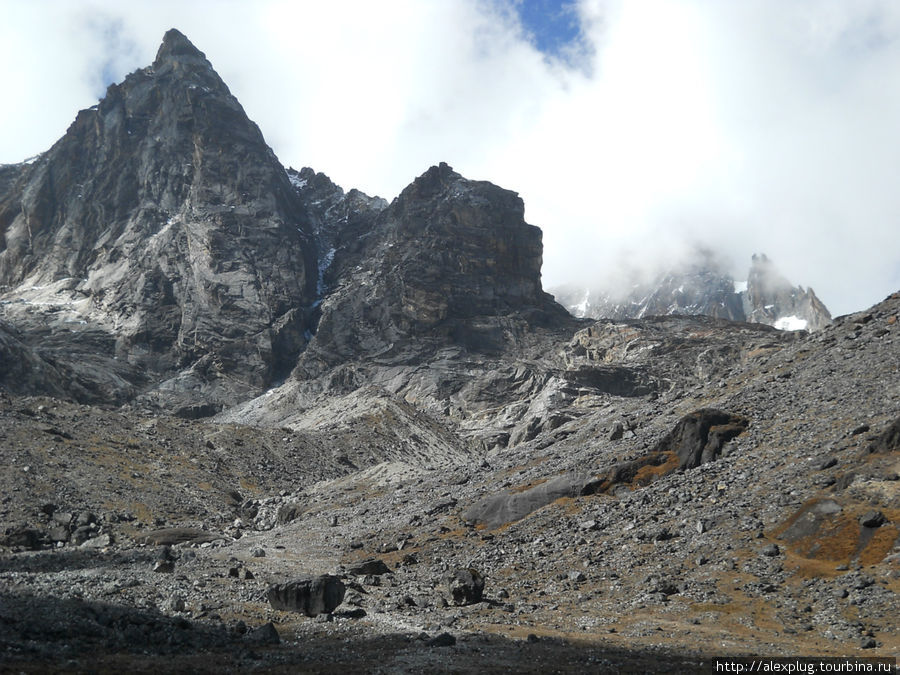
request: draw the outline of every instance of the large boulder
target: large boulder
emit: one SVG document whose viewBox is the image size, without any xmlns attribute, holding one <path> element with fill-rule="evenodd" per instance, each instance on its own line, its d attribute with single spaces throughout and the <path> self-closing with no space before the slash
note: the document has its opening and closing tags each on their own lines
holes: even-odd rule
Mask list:
<svg viewBox="0 0 900 675">
<path fill-rule="evenodd" d="M 746 418 L 720 410 L 710 408 L 695 411 L 684 416 L 669 433 L 657 443 L 654 452 L 661 453 L 674 453 L 678 458 L 678 469 L 691 469 L 714 460 L 718 457 L 726 443 L 744 431 L 750 423 Z"/>
<path fill-rule="evenodd" d="M 884 430 L 870 445 L 868 451 L 874 453 L 888 453 L 896 451 L 900 451 L 900 416 L 895 421 Z"/>
<path fill-rule="evenodd" d="M 442 588 L 451 604 L 459 606 L 475 604 L 482 601 L 485 582 L 484 577 L 475 569 L 469 568 L 455 570 L 445 576 L 442 582 Z"/>
<path fill-rule="evenodd" d="M 310 617 L 314 617 L 324 613 L 329 614 L 343 602 L 346 589 L 345 585 L 338 577 L 331 575 L 322 575 L 311 578 L 299 579 L 284 583 L 271 586 L 268 591 L 267 597 L 273 609 L 297 612 Z"/>
</svg>

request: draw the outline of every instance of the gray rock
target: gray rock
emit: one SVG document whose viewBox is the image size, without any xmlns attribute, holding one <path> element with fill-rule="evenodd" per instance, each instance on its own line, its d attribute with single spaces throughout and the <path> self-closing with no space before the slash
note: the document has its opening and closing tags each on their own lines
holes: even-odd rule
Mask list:
<svg viewBox="0 0 900 675">
<path fill-rule="evenodd" d="M 425 644 L 430 647 L 443 647 L 454 646 L 457 642 L 456 638 L 452 634 L 444 632 L 430 639 Z"/>
<path fill-rule="evenodd" d="M 868 447 L 869 452 L 874 453 L 887 453 L 900 450 L 900 416 L 894 422 L 887 427 Z"/>
<path fill-rule="evenodd" d="M 303 505 L 295 502 L 292 502 L 281 505 L 278 510 L 276 518 L 277 524 L 283 525 L 293 521 L 300 517 L 304 513 L 305 509 Z"/>
<path fill-rule="evenodd" d="M 182 543 L 192 543 L 196 544 L 213 541 L 222 537 L 208 531 L 195 528 L 178 527 L 155 530 L 147 533 L 140 539 L 143 543 L 167 546 Z"/>
<path fill-rule="evenodd" d="M 484 577 L 475 569 L 469 568 L 455 570 L 444 577 L 442 581 L 442 589 L 451 603 L 458 606 L 469 605 L 481 602 L 485 584 Z"/>
<path fill-rule="evenodd" d="M 616 422 L 613 426 L 610 432 L 608 437 L 610 441 L 616 441 L 622 439 L 624 431 L 624 428 L 621 422 Z"/>
<path fill-rule="evenodd" d="M 337 577 L 330 575 L 324 575 L 316 577 L 296 580 L 281 584 L 270 586 L 267 593 L 267 598 L 274 609 L 290 611 L 301 613 L 307 616 L 314 617 L 324 613 L 329 614 L 342 603 L 346 589 L 344 583 Z"/>
<path fill-rule="evenodd" d="M 258 645 L 270 645 L 279 644 L 281 640 L 276 628 L 272 622 L 268 623 L 248 631 L 243 635 L 243 639 L 247 642 Z"/>
<path fill-rule="evenodd" d="M 762 556 L 770 557 L 774 557 L 779 555 L 781 551 L 778 545 L 774 543 L 770 543 L 762 548 L 760 552 Z"/>
<path fill-rule="evenodd" d="M 870 528 L 877 528 L 884 524 L 887 521 L 883 513 L 879 511 L 872 510 L 860 517 L 859 521 L 860 525 Z"/>
<path fill-rule="evenodd" d="M 522 492 L 504 492 L 486 497 L 464 511 L 462 517 L 467 522 L 484 525 L 489 528 L 495 528 L 505 524 L 519 520 L 534 511 L 562 497 L 572 497 L 581 494 L 588 481 L 588 477 L 578 474 L 563 474 Z"/>
<path fill-rule="evenodd" d="M 103 548 L 112 545 L 113 539 L 111 535 L 106 533 L 100 535 L 84 541 L 80 546 L 83 548 Z"/>
<path fill-rule="evenodd" d="M 175 570 L 175 563 L 172 561 L 157 561 L 152 568 L 153 572 L 160 573 L 173 573 Z"/>
<path fill-rule="evenodd" d="M 376 576 L 392 572 L 382 560 L 372 558 L 352 565 L 347 568 L 347 573 L 356 576 L 371 575 Z"/>
<path fill-rule="evenodd" d="M 0 538 L 0 546 L 4 546 L 12 548 L 18 547 L 32 550 L 40 549 L 45 536 L 37 529 L 25 526 L 15 526 L 6 528 L 5 533 Z"/>
<path fill-rule="evenodd" d="M 185 610 L 186 606 L 185 600 L 180 594 L 176 593 L 169 597 L 163 605 L 163 609 L 169 613 L 182 612 Z"/>
</svg>

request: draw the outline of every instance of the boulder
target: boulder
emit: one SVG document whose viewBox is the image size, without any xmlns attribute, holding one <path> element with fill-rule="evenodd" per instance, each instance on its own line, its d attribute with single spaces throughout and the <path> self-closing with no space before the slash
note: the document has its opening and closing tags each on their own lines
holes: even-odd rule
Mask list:
<svg viewBox="0 0 900 675">
<path fill-rule="evenodd" d="M 36 550 L 40 548 L 44 540 L 44 535 L 37 529 L 25 526 L 14 526 L 6 529 L 4 534 L 0 538 L 0 546 L 15 548 L 22 548 L 30 550 Z"/>
<path fill-rule="evenodd" d="M 485 581 L 483 576 L 475 569 L 470 568 L 466 569 L 458 569 L 446 575 L 442 581 L 442 587 L 451 603 L 458 606 L 475 604 L 482 600 Z"/>
<path fill-rule="evenodd" d="M 885 429 L 869 446 L 868 450 L 872 453 L 886 453 L 900 451 L 900 416 L 894 422 Z"/>
<path fill-rule="evenodd" d="M 426 643 L 427 646 L 432 647 L 441 647 L 454 646 L 457 641 L 454 635 L 445 632 L 429 639 Z"/>
<path fill-rule="evenodd" d="M 251 643 L 259 645 L 272 645 L 281 643 L 280 637 L 275 627 L 271 621 L 265 624 L 249 631 L 244 634 L 244 640 Z"/>
<path fill-rule="evenodd" d="M 370 575 L 375 576 L 386 574 L 392 572 L 382 560 L 372 558 L 360 562 L 353 565 L 348 568 L 347 573 L 356 576 Z"/>
<path fill-rule="evenodd" d="M 657 443 L 654 452 L 673 453 L 678 457 L 678 469 L 691 469 L 716 459 L 720 454 L 725 444 L 745 430 L 750 423 L 746 418 L 720 410 L 710 408 L 695 411 L 684 416 L 669 433 Z"/>
<path fill-rule="evenodd" d="M 872 528 L 877 528 L 884 524 L 887 520 L 882 512 L 874 510 L 867 512 L 859 518 L 859 522 L 863 527 Z"/>
<path fill-rule="evenodd" d="M 158 545 L 173 545 L 187 542 L 195 544 L 214 541 L 216 539 L 221 539 L 222 535 L 217 535 L 208 531 L 192 528 L 175 527 L 177 528 L 167 528 L 156 530 L 149 532 L 141 538 L 142 543 Z"/>
<path fill-rule="evenodd" d="M 324 613 L 329 614 L 342 603 L 346 589 L 345 585 L 338 577 L 331 575 L 322 575 L 317 577 L 294 580 L 286 583 L 273 585 L 268 589 L 267 597 L 273 609 L 297 612 L 310 617 L 314 617 Z"/>
</svg>

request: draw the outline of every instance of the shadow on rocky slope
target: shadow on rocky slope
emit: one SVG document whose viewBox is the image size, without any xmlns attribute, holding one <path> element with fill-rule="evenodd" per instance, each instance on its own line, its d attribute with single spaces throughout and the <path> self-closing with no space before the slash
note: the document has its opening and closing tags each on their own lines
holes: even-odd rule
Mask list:
<svg viewBox="0 0 900 675">
<path fill-rule="evenodd" d="M 197 620 L 168 616 L 153 609 L 141 609 L 110 603 L 6 592 L 0 593 L 0 648 L 4 652 L 3 671 L 27 673 L 72 672 L 193 673 L 243 672 L 262 669 L 268 672 L 315 673 L 381 672 L 400 673 L 577 673 L 606 671 L 629 672 L 697 672 L 707 662 L 698 655 L 663 649 L 646 650 L 597 645 L 588 646 L 552 636 L 531 634 L 512 637 L 493 634 L 438 640 L 428 634 L 399 632 L 367 637 L 343 626 L 334 631 L 312 632 L 296 642 L 289 625 L 263 631 L 234 621 L 227 624 L 213 617 Z"/>
</svg>

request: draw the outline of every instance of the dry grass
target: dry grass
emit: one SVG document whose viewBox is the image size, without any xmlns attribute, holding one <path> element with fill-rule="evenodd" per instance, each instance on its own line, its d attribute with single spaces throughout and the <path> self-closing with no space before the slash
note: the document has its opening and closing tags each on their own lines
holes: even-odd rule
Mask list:
<svg viewBox="0 0 900 675">
<path fill-rule="evenodd" d="M 886 524 L 874 530 L 862 527 L 858 519 L 872 507 L 860 504 L 843 504 L 841 512 L 833 514 L 817 514 L 818 523 L 810 525 L 809 532 L 787 542 L 789 552 L 814 563 L 797 561 L 796 568 L 799 573 L 806 575 L 816 575 L 833 570 L 837 565 L 848 565 L 853 562 L 865 565 L 873 565 L 882 561 L 892 551 L 900 533 L 894 524 Z M 783 538 L 800 519 L 807 517 L 821 500 L 814 499 L 807 502 L 772 533 L 775 538 Z M 900 510 L 884 508 L 883 513 L 891 523 L 900 522 Z"/>
<path fill-rule="evenodd" d="M 664 453 L 666 458 L 663 463 L 656 465 L 649 464 L 642 467 L 638 470 L 631 482 L 632 488 L 647 486 L 655 480 L 671 473 L 677 469 L 679 462 L 678 456 L 673 452 L 668 452 Z"/>
</svg>

